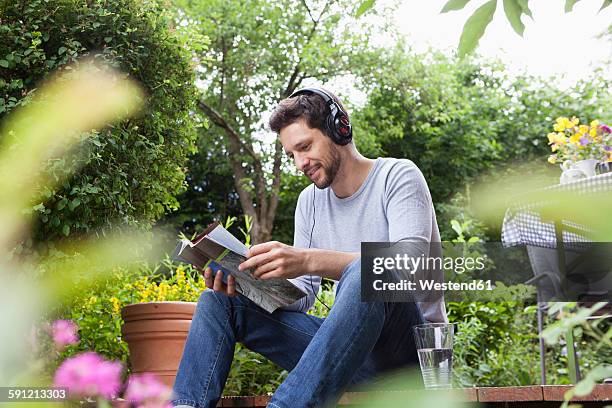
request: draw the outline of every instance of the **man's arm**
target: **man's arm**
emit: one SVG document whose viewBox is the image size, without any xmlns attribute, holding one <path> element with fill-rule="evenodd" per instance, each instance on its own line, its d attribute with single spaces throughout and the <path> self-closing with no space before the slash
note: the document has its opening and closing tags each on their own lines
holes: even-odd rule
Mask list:
<svg viewBox="0 0 612 408">
<path fill-rule="evenodd" d="M 304 249 L 305 253 L 304 256 L 307 273 L 325 278 L 336 280 L 340 280 L 343 271 L 349 263 L 360 256 L 360 252 L 342 252 L 330 250 L 318 249 Z"/>
<path fill-rule="evenodd" d="M 312 275 L 339 280 L 344 269 L 352 261 L 361 255 L 357 252 L 352 253 L 320 249 L 298 248 L 274 241 L 251 246 L 247 254 L 248 259 L 239 266 L 240 270 L 253 268 L 253 275 L 259 279 L 280 278 L 287 278 L 291 279 L 306 275 Z"/>
</svg>

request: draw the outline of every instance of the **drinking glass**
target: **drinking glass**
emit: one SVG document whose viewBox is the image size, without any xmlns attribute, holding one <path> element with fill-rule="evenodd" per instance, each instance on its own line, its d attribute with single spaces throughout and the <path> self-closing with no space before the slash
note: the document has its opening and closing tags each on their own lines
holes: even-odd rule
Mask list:
<svg viewBox="0 0 612 408">
<path fill-rule="evenodd" d="M 451 388 L 454 325 L 445 323 L 430 323 L 414 326 L 414 332 L 418 355 L 425 388 L 432 389 L 436 389 Z"/>
</svg>

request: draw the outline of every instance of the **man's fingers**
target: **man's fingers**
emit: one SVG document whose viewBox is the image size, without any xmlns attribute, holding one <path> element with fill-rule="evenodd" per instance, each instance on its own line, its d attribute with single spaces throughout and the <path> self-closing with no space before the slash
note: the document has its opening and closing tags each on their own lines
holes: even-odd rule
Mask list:
<svg viewBox="0 0 612 408">
<path fill-rule="evenodd" d="M 268 262 L 262 263 L 253 270 L 253 276 L 257 277 L 258 278 L 265 273 L 270 272 L 278 268 L 279 266 L 279 261 L 277 260 L 271 260 Z"/>
<path fill-rule="evenodd" d="M 245 261 L 239 265 L 239 270 L 251 269 L 256 267 L 259 265 L 265 264 L 273 260 L 275 256 L 275 254 L 269 251 L 262 254 L 256 255 L 249 258 Z"/>
<path fill-rule="evenodd" d="M 235 280 L 233 275 L 229 275 L 227 281 L 227 295 L 230 296 L 234 296 L 236 295 Z"/>
<path fill-rule="evenodd" d="M 212 269 L 209 267 L 208 267 L 204 270 L 204 274 L 205 282 L 206 287 L 211 288 L 213 285 L 212 273 Z"/>
<path fill-rule="evenodd" d="M 276 241 L 271 241 L 267 242 L 255 245 L 249 248 L 248 253 L 249 258 L 260 254 L 265 253 L 276 247 L 280 245 L 280 243 Z"/>
<path fill-rule="evenodd" d="M 275 269 L 273 270 L 265 273 L 258 277 L 260 279 L 264 280 L 274 278 L 278 278 L 282 277 L 282 276 L 281 272 L 277 269 Z"/>
<path fill-rule="evenodd" d="M 226 290 L 225 285 L 222 280 L 223 276 L 223 274 L 222 270 L 218 270 L 216 273 L 214 280 L 213 286 L 213 290 L 216 291 L 220 291 L 225 292 Z"/>
</svg>

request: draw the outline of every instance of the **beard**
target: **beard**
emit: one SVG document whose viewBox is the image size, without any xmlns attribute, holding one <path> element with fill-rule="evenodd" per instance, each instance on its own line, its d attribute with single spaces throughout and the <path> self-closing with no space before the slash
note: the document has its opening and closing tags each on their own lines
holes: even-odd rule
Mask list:
<svg viewBox="0 0 612 408">
<path fill-rule="evenodd" d="M 320 181 L 311 180 L 319 189 L 323 189 L 329 187 L 333 182 L 337 174 L 340 167 L 342 161 L 340 152 L 338 147 L 332 142 L 330 142 L 329 154 L 324 157 L 321 164 L 321 168 L 323 175 Z"/>
</svg>

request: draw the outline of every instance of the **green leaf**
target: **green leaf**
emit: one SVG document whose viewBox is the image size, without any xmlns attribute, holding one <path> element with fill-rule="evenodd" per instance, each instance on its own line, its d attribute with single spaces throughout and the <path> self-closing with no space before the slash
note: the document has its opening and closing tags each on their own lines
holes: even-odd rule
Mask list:
<svg viewBox="0 0 612 408">
<path fill-rule="evenodd" d="M 68 225 L 64 225 L 62 229 L 63 234 L 66 236 L 68 236 L 70 232 L 70 226 Z"/>
<path fill-rule="evenodd" d="M 471 0 L 449 0 L 444 6 L 441 11 L 440 13 L 445 13 L 450 11 L 459 10 L 465 7 L 465 5 Z"/>
<path fill-rule="evenodd" d="M 7 60 L 2 59 L 1 61 L 0 59 L 0 67 L 8 68 L 9 64 Z"/>
<path fill-rule="evenodd" d="M 62 48 L 61 46 L 58 50 L 58 54 L 60 55 L 64 54 L 67 50 L 67 48 L 62 46 Z"/>
<path fill-rule="evenodd" d="M 507 18 L 510 23 L 517 34 L 523 36 L 524 31 L 525 27 L 521 20 L 522 8 L 519 4 L 517 0 L 503 0 L 504 10 Z"/>
<path fill-rule="evenodd" d="M 42 212 L 45 208 L 44 204 L 42 203 L 40 203 L 36 205 L 31 208 L 35 211 L 40 211 Z"/>
<path fill-rule="evenodd" d="M 81 200 L 79 198 L 75 198 L 68 204 L 68 208 L 72 211 L 81 204 Z"/>
<path fill-rule="evenodd" d="M 612 4 L 612 0 L 604 0 L 602 5 L 599 11 L 600 12 L 604 9 L 611 5 Z"/>
<path fill-rule="evenodd" d="M 529 17 L 533 19 L 533 16 L 531 10 L 529 9 L 528 2 L 530 0 L 517 0 L 522 10 L 523 14 L 525 14 L 529 16 Z"/>
<path fill-rule="evenodd" d="M 69 201 L 65 198 L 62 198 L 58 203 L 56 208 L 58 209 L 56 210 L 61 210 L 65 207 L 68 202 Z"/>
<path fill-rule="evenodd" d="M 364 0 L 360 5 L 357 10 L 354 17 L 358 18 L 374 6 L 375 0 Z"/>
<path fill-rule="evenodd" d="M 593 389 L 595 385 L 595 383 L 592 379 L 587 377 L 583 380 L 579 382 L 578 383 L 574 388 L 574 391 L 575 395 L 580 396 L 584 396 L 589 394 Z"/>
<path fill-rule="evenodd" d="M 454 231 L 459 235 L 461 235 L 463 231 L 462 230 L 460 223 L 456 220 L 452 219 L 454 220 L 451 220 L 451 226 Z"/>
<path fill-rule="evenodd" d="M 572 10 L 574 6 L 579 0 L 566 0 L 565 9 L 565 11 L 566 13 L 572 11 Z"/>
<path fill-rule="evenodd" d="M 472 52 L 476 47 L 486 28 L 492 19 L 496 9 L 497 0 L 489 0 L 472 14 L 465 24 L 463 30 L 460 40 L 458 54 L 462 57 Z"/>
</svg>

